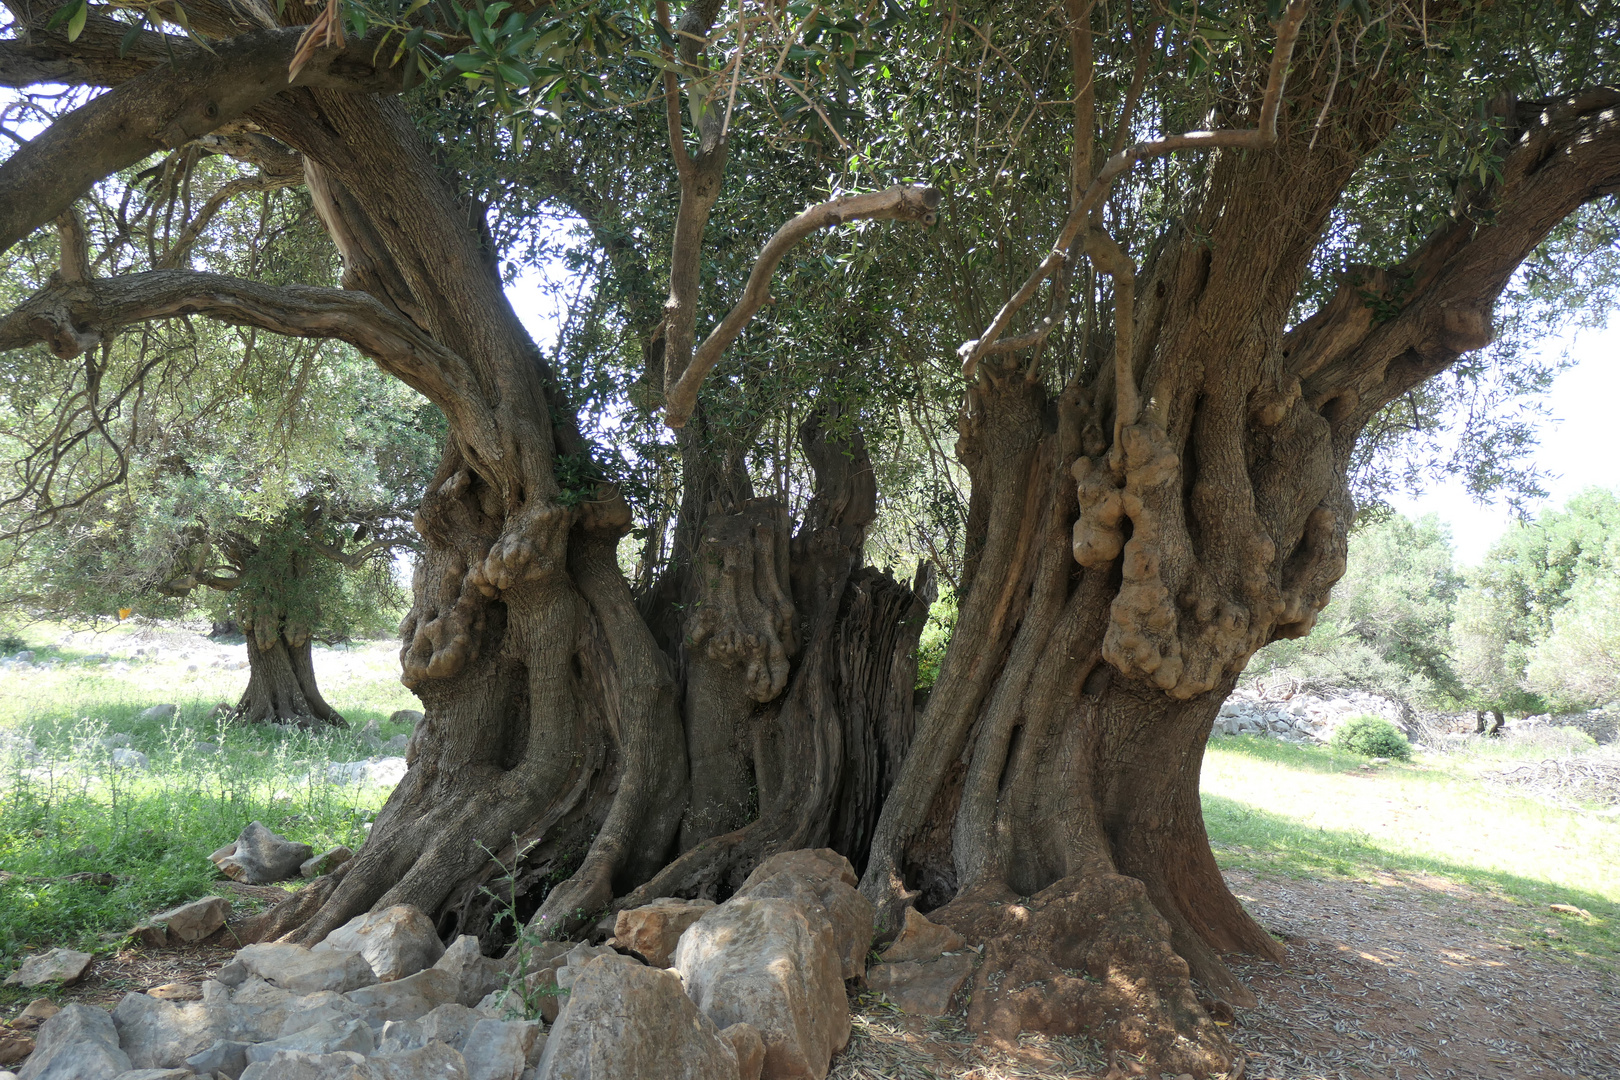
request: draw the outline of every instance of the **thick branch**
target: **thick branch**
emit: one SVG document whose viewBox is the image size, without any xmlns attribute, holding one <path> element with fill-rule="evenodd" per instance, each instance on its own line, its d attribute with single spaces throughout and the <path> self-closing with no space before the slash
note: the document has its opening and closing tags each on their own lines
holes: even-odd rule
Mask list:
<svg viewBox="0 0 1620 1080">
<path fill-rule="evenodd" d="M 1602 86 L 1546 108 L 1538 125 L 1522 136 L 1503 161 L 1500 180 L 1474 196 L 1450 223 L 1404 263 L 1381 271 L 1368 269 L 1344 285 L 1324 307 L 1289 333 L 1282 346 L 1288 372 L 1302 381 L 1304 399 L 1333 422 L 1340 441 L 1354 437 L 1376 412 L 1416 385 L 1445 369 L 1463 353 L 1485 346 L 1492 338 L 1491 309 L 1519 266 L 1562 220 L 1585 203 L 1620 192 L 1620 90 Z M 1399 312 L 1380 321 L 1380 307 L 1399 304 Z M 1375 307 L 1368 295 L 1384 300 Z"/>
<path fill-rule="evenodd" d="M 817 230 L 861 219 L 899 219 L 933 225 L 941 195 L 934 187 L 898 186 L 880 192 L 837 198 L 813 206 L 783 225 L 766 244 L 754 265 L 741 298 L 697 350 L 676 383 L 666 387 L 666 423 L 673 428 L 682 427 L 695 408 L 698 390 L 704 377 L 768 299 L 771 279 L 777 266 L 794 245 Z"/>
<path fill-rule="evenodd" d="M 151 320 L 198 314 L 239 325 L 251 325 L 290 337 L 342 339 L 375 360 L 380 366 L 440 405 L 488 461 L 503 457 L 475 381 L 465 361 L 369 295 L 358 291 L 297 285 L 278 288 L 228 276 L 179 270 L 161 270 L 84 282 L 53 282 L 0 321 L 0 352 L 43 342 L 62 358 L 75 356 L 98 344 L 123 327 Z"/>
<path fill-rule="evenodd" d="M 194 48 L 178 65 L 153 68 L 67 114 L 0 165 L 0 251 L 5 251 L 46 221 L 56 218 L 94 183 L 165 148 L 176 148 L 243 116 L 250 109 L 294 84 L 357 92 L 385 92 L 399 89 L 403 69 L 372 69 L 369 61 L 377 42 L 359 42 L 346 49 L 321 50 L 291 84 L 285 69 L 301 33 L 301 27 L 253 32 L 215 43 L 213 55 Z"/>
<path fill-rule="evenodd" d="M 1292 0 L 1280 23 L 1256 128 L 1189 132 L 1157 140 L 1138 143 L 1114 154 L 1074 204 L 1054 246 L 1014 295 L 1004 304 L 980 338 L 965 343 L 959 348 L 965 378 L 973 379 L 980 358 L 991 351 L 1018 312 L 1036 295 L 1042 283 L 1062 268 L 1090 213 L 1107 195 L 1114 181 L 1139 162 L 1183 150 L 1229 147 L 1267 148 L 1277 142 L 1277 115 L 1293 50 L 1310 0 Z"/>
</svg>

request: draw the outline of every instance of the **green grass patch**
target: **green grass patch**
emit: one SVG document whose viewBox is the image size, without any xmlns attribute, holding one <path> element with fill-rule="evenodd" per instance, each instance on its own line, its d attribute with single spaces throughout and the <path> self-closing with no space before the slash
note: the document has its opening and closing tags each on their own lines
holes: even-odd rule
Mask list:
<svg viewBox="0 0 1620 1080">
<path fill-rule="evenodd" d="M 316 663 L 324 694 L 351 721 L 351 730 L 317 734 L 222 723 L 208 717 L 217 701 L 235 701 L 246 681 L 246 670 L 185 672 L 183 660 L 133 661 L 127 673 L 64 665 L 56 670 L 0 673 L 0 872 L 0 968 L 10 967 L 20 952 L 50 945 L 104 951 L 155 910 L 222 889 L 223 880 L 206 857 L 254 820 L 318 850 L 340 843 L 357 848 L 389 789 L 375 785 L 328 781 L 326 764 L 375 756 L 358 737 L 361 725 L 376 719 L 384 739 L 410 728 L 387 723 L 389 713 L 417 703 L 398 683 L 393 649 L 385 645 L 348 652 L 319 650 Z M 148 767 L 120 766 L 106 740 L 119 736 L 148 760 Z M 143 720 L 139 714 L 152 704 L 167 702 L 180 706 L 172 718 Z M 71 876 L 113 874 L 111 887 Z"/>
<path fill-rule="evenodd" d="M 1620 959 L 1620 818 L 1586 809 L 1561 807 L 1506 792 L 1476 776 L 1477 760 L 1448 761 L 1443 755 L 1364 769 L 1365 758 L 1355 754 L 1252 737 L 1214 739 L 1206 752 L 1202 800 L 1208 829 L 1221 865 L 1305 877 L 1367 878 L 1381 871 L 1426 873 L 1485 890 L 1527 908 L 1521 941 L 1617 969 Z M 1550 912 L 1553 903 L 1570 904 L 1590 912 L 1591 918 Z M 1535 933 L 1538 928 L 1554 928 L 1562 937 Z"/>
</svg>

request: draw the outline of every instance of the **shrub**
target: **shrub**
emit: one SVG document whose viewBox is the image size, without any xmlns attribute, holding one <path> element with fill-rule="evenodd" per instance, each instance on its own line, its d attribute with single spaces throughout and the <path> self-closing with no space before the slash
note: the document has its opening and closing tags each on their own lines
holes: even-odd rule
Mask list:
<svg viewBox="0 0 1620 1080">
<path fill-rule="evenodd" d="M 1332 738 L 1332 747 L 1370 757 L 1384 757 L 1408 761 L 1411 755 L 1410 743 L 1404 734 L 1389 721 L 1375 715 L 1363 715 L 1349 719 L 1339 726 Z"/>
</svg>

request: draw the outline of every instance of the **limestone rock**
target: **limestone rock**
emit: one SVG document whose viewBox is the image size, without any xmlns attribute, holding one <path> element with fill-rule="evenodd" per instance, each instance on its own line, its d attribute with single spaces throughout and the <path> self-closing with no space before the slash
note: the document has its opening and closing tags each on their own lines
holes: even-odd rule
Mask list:
<svg viewBox="0 0 1620 1080">
<path fill-rule="evenodd" d="M 463 1055 L 470 1080 L 516 1080 L 532 1062 L 531 1054 L 541 1036 L 540 1022 L 523 1020 L 505 1021 L 484 1019 L 478 1022 L 466 1040 Z"/>
<path fill-rule="evenodd" d="M 248 884 L 269 884 L 297 876 L 303 863 L 313 856 L 312 848 L 305 844 L 291 842 L 279 836 L 255 820 L 245 828 L 235 842 L 211 856 L 217 867 L 230 878 Z"/>
<path fill-rule="evenodd" d="M 118 768 L 145 770 L 150 768 L 150 762 L 147 755 L 138 751 L 127 748 L 116 748 L 111 751 L 110 756 L 112 764 Z"/>
<path fill-rule="evenodd" d="M 48 998 L 41 997 L 32 1000 L 10 1025 L 14 1030 L 25 1031 L 33 1031 L 61 1010 L 59 1006 Z"/>
<path fill-rule="evenodd" d="M 201 1076 L 212 1076 L 217 1073 L 233 1080 L 241 1076 L 248 1064 L 246 1054 L 252 1043 L 238 1040 L 218 1040 L 208 1048 L 186 1059 L 186 1065 Z"/>
<path fill-rule="evenodd" d="M 228 1021 L 228 1039 L 249 1042 L 261 1042 L 279 1037 L 289 1013 L 291 1003 L 297 1000 L 297 995 L 272 984 L 257 976 L 249 978 L 230 994 L 225 1009 Z M 213 992 L 209 984 L 204 983 L 205 1000 Z"/>
<path fill-rule="evenodd" d="M 644 906 L 619 912 L 616 917 L 614 936 L 619 946 L 634 951 L 654 967 L 668 967 L 682 932 L 716 904 L 709 900 L 688 900 L 677 898 L 659 898 Z"/>
<path fill-rule="evenodd" d="M 346 997 L 363 1008 L 372 1027 L 380 1029 L 387 1020 L 412 1020 L 425 1016 L 439 1006 L 455 1002 L 459 983 L 451 973 L 435 968 L 430 968 L 388 983 L 380 983 L 352 991 Z"/>
<path fill-rule="evenodd" d="M 951 1010 L 952 1001 L 973 971 L 975 956 L 971 952 L 940 956 L 928 962 L 914 961 L 879 964 L 868 970 L 866 981 L 871 990 L 882 993 L 905 1013 L 918 1016 L 935 1017 L 944 1015 Z"/>
<path fill-rule="evenodd" d="M 750 1024 L 737 1023 L 720 1030 L 720 1037 L 731 1045 L 738 1061 L 739 1080 L 759 1080 L 765 1062 L 765 1044 L 759 1031 Z"/>
<path fill-rule="evenodd" d="M 13 1065 L 26 1059 L 35 1049 L 35 1039 L 27 1033 L 0 1027 L 0 1067 Z"/>
<path fill-rule="evenodd" d="M 458 987 L 456 999 L 463 1006 L 474 1006 L 490 993 L 505 985 L 510 971 L 510 964 L 482 955 L 477 938 L 471 935 L 460 935 L 433 965 L 437 969 L 446 971 L 456 978 Z"/>
<path fill-rule="evenodd" d="M 132 1068 L 129 1057 L 119 1048 L 118 1035 L 112 1018 L 106 1010 L 97 1007 L 74 1004 L 65 1007 L 43 1024 L 39 1031 L 35 1049 L 19 1073 L 19 1080 L 111 1080 Z"/>
<path fill-rule="evenodd" d="M 456 1003 L 439 1006 L 419 1019 L 406 1021 L 386 1021 L 378 1041 L 378 1054 L 397 1054 L 421 1048 L 435 1042 L 442 1043 L 459 1051 L 463 1050 L 469 1034 L 477 1024 L 485 1018 L 472 1009 Z"/>
<path fill-rule="evenodd" d="M 903 927 L 895 940 L 879 957 L 883 964 L 896 964 L 911 961 L 924 961 L 931 960 L 945 953 L 958 951 L 965 947 L 965 940 L 952 929 L 933 922 L 912 908 L 906 908 Z"/>
<path fill-rule="evenodd" d="M 228 1020 L 223 1011 L 210 1008 L 205 1002 L 178 1005 L 140 993 L 128 993 L 111 1013 L 122 1049 L 128 1054 L 134 1069 L 171 1069 L 180 1067 L 191 1057 L 225 1036 Z"/>
<path fill-rule="evenodd" d="M 327 1054 L 318 1054 L 293 1050 L 283 1050 L 267 1061 L 250 1064 L 239 1080 L 381 1080 L 381 1073 L 367 1062 L 364 1056 L 355 1052 L 338 1052 Z"/>
<path fill-rule="evenodd" d="M 286 1017 L 276 1037 L 283 1038 L 322 1024 L 343 1024 L 357 1020 L 369 1020 L 368 1011 L 342 994 L 332 991 L 323 991 L 297 998 L 287 1003 Z"/>
<path fill-rule="evenodd" d="M 224 926 L 230 911 L 230 901 L 224 897 L 214 896 L 194 901 L 152 916 L 147 922 L 149 926 L 164 928 L 169 943 L 198 941 L 211 935 Z"/>
<path fill-rule="evenodd" d="M 66 986 L 79 982 L 92 960 L 91 954 L 58 948 L 27 958 L 17 971 L 11 974 L 5 981 L 6 985 L 18 985 L 29 988 L 52 982 L 59 982 Z"/>
<path fill-rule="evenodd" d="M 445 950 L 430 918 L 419 909 L 409 905 L 396 905 L 380 911 L 360 915 L 328 934 L 324 940 L 314 946 L 315 953 L 333 949 L 359 953 L 371 967 L 380 982 L 390 982 L 416 973 L 431 966 L 443 956 Z"/>
<path fill-rule="evenodd" d="M 306 878 L 314 878 L 330 872 L 338 866 L 352 859 L 354 853 L 348 847 L 340 845 L 329 849 L 300 864 L 300 875 Z"/>
<path fill-rule="evenodd" d="M 875 909 L 869 900 L 857 891 L 858 879 L 847 859 L 829 849 L 804 849 L 780 853 L 765 860 L 752 873 L 731 899 L 782 899 L 792 901 L 808 914 L 818 914 L 831 922 L 838 947 L 842 978 L 856 978 L 863 974 L 874 931 Z"/>
<path fill-rule="evenodd" d="M 177 705 L 169 702 L 152 706 L 142 711 L 139 715 L 140 720 L 162 720 L 175 716 L 178 710 Z"/>
<path fill-rule="evenodd" d="M 469 1080 L 467 1066 L 459 1051 L 442 1043 L 432 1042 L 421 1048 L 394 1054 L 373 1055 L 367 1062 L 381 1080 Z"/>
<path fill-rule="evenodd" d="M 390 715 L 389 723 L 399 725 L 414 725 L 422 721 L 424 715 L 420 710 L 400 709 Z"/>
<path fill-rule="evenodd" d="M 700 918 L 682 937 L 673 965 L 698 1008 L 720 1027 L 747 1022 L 759 1030 L 766 1048 L 763 1076 L 769 1080 L 805 1077 L 824 1078 L 831 1058 L 848 1043 L 850 1032 L 849 1008 L 843 984 L 840 952 L 832 923 L 787 899 L 733 898 Z"/>
<path fill-rule="evenodd" d="M 644 966 L 630 957 L 614 956 L 596 959 L 578 976 L 568 1005 L 548 1037 L 537 1070 L 538 1080 L 574 1080 L 643 1077 L 661 1080 L 737 1080 L 737 1056 L 712 1023 L 683 992 L 680 979 L 670 970 Z"/>
<path fill-rule="evenodd" d="M 114 1080 L 195 1080 L 196 1074 L 189 1068 L 162 1069 L 154 1068 L 152 1069 L 136 1069 L 121 1074 Z"/>
<path fill-rule="evenodd" d="M 268 1061 L 281 1051 L 299 1051 L 316 1054 L 329 1054 L 347 1050 L 367 1056 L 375 1049 L 375 1041 L 370 1026 L 363 1020 L 351 1020 L 343 1023 L 325 1022 L 269 1042 L 249 1046 L 245 1053 L 249 1064 Z"/>
<path fill-rule="evenodd" d="M 261 943 L 246 946 L 237 953 L 236 959 L 248 972 L 275 986 L 297 994 L 307 994 L 329 989 L 342 993 L 377 983 L 377 977 L 365 959 L 358 953 L 332 949 L 318 952 L 304 946 L 281 943 Z"/>
</svg>

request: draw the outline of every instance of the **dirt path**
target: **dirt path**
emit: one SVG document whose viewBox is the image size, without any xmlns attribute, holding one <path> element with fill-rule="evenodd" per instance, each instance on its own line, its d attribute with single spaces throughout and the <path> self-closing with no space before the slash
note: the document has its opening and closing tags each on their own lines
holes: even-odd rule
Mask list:
<svg viewBox="0 0 1620 1080">
<path fill-rule="evenodd" d="M 1285 964 L 1250 963 L 1239 968 L 1261 999 L 1261 1007 L 1239 1017 L 1234 1034 L 1251 1053 L 1248 1076 L 1296 1080 L 1320 1078 L 1461 1078 L 1588 1077 L 1603 1080 L 1620 1079 L 1620 984 L 1613 975 L 1589 971 L 1517 942 L 1526 934 L 1526 910 L 1435 877 L 1389 874 L 1369 883 L 1274 878 L 1234 871 L 1227 881 L 1266 927 L 1289 939 Z"/>
</svg>

